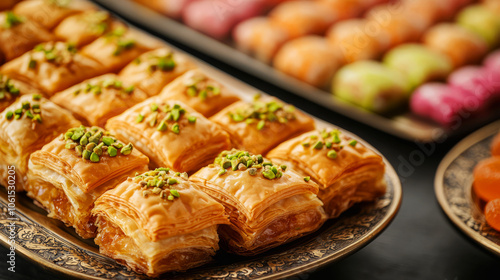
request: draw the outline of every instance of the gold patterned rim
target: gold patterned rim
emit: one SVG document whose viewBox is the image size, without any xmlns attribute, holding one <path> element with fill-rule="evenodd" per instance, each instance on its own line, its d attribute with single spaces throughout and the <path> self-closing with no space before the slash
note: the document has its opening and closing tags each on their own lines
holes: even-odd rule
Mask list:
<svg viewBox="0 0 500 280">
<path fill-rule="evenodd" d="M 402 196 L 402 188 L 398 177 L 394 169 L 384 158 L 387 165 L 386 178 L 388 185 L 387 194 L 373 203 L 362 204 L 352 213 L 347 212 L 323 227 L 317 233 L 302 238 L 287 245 L 281 246 L 267 254 L 261 255 L 255 258 L 240 260 L 235 263 L 205 267 L 190 270 L 185 273 L 164 274 L 164 278 L 187 279 L 210 279 L 214 277 L 225 279 L 239 278 L 254 279 L 264 279 L 288 277 L 314 270 L 328 263 L 339 260 L 357 251 L 377 237 L 391 222 L 399 209 Z M 144 276 L 136 274 L 108 258 L 97 253 L 96 248 L 76 237 L 58 221 L 48 218 L 33 206 L 31 202 L 24 194 L 18 194 L 16 207 L 18 220 L 16 224 L 17 233 L 16 238 L 17 247 L 16 252 L 35 263 L 62 275 L 82 279 L 144 279 Z M 0 240 L 3 246 L 8 247 L 8 220 L 6 200 L 7 195 L 5 190 L 2 186 L 0 193 Z"/>
<path fill-rule="evenodd" d="M 490 143 L 492 139 L 500 130 L 500 121 L 497 121 L 473 133 L 461 141 L 451 150 L 448 153 L 441 162 L 437 170 L 435 178 L 435 193 L 438 201 L 445 214 L 460 230 L 477 243 L 488 250 L 500 256 L 500 233 L 494 230 L 487 225 L 474 197 L 472 193 L 473 169 L 479 161 L 490 156 Z"/>
</svg>

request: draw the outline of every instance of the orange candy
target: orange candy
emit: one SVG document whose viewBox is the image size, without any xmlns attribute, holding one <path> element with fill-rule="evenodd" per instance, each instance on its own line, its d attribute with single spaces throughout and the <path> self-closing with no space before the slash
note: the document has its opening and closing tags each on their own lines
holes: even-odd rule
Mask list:
<svg viewBox="0 0 500 280">
<path fill-rule="evenodd" d="M 489 202 L 488 202 L 485 208 L 485 219 L 489 226 L 498 231 L 500 231 L 500 199 L 495 199 Z"/>
<path fill-rule="evenodd" d="M 483 160 L 475 167 L 474 172 L 474 183 L 473 188 L 478 197 L 487 202 L 496 199 L 500 198 L 500 157 L 497 156 Z"/>
<path fill-rule="evenodd" d="M 496 135 L 492 142 L 491 148 L 491 152 L 492 156 L 500 156 L 500 133 Z"/>
</svg>

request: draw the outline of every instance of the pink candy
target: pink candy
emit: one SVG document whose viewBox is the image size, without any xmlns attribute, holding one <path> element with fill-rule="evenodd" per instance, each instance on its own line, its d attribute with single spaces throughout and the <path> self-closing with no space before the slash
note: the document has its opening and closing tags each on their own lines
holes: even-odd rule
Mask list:
<svg viewBox="0 0 500 280">
<path fill-rule="evenodd" d="M 234 26 L 238 23 L 246 19 L 259 15 L 265 7 L 265 1 L 259 0 L 202 0 L 191 3 L 184 11 L 183 16 L 184 22 L 189 26 L 197 30 L 216 38 L 221 39 L 227 36 Z"/>
<path fill-rule="evenodd" d="M 469 98 L 467 93 L 459 89 L 451 87 L 445 84 L 435 83 L 429 83 L 420 87 L 414 92 L 410 102 L 411 110 L 417 115 L 429 118 L 443 125 L 450 125 L 460 117 L 460 112 L 466 108 L 466 100 Z"/>
<path fill-rule="evenodd" d="M 448 84 L 431 83 L 421 86 L 414 92 L 410 102 L 411 110 L 418 115 L 429 118 L 443 125 L 448 126 L 458 121 L 462 118 L 472 116 L 480 113 L 494 101 L 500 97 L 500 71 L 493 71 L 490 67 L 496 62 L 492 59 L 486 62 L 489 67 L 482 67 L 470 66 L 461 68 L 452 73 L 448 79 Z"/>
</svg>

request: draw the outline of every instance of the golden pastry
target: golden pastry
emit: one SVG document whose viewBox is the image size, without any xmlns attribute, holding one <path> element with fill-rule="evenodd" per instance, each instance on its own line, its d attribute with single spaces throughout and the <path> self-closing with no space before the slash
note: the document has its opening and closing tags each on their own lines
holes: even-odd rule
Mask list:
<svg viewBox="0 0 500 280">
<path fill-rule="evenodd" d="M 22 1 L 14 7 L 13 11 L 18 14 L 34 21 L 38 23 L 49 30 L 53 28 L 65 18 L 71 15 L 79 13 L 88 10 L 95 9 L 95 6 L 86 1 L 76 0 L 31 0 L 29 1 Z"/>
<path fill-rule="evenodd" d="M 11 60 L 31 50 L 35 46 L 40 43 L 54 40 L 55 37 L 47 30 L 31 20 L 18 15 L 11 11 L 0 12 L 0 43 L 0 52 L 2 52 L 6 61 Z"/>
<path fill-rule="evenodd" d="M 319 185 L 318 197 L 323 201 L 326 213 L 333 219 L 356 203 L 363 201 L 371 201 L 384 194 L 386 190 L 384 175 L 385 165 L 381 157 L 368 148 L 337 130 L 326 129 L 319 131 L 311 131 L 281 144 L 267 154 L 269 158 L 282 164 L 286 164 L 303 175 L 308 176 Z"/>
<path fill-rule="evenodd" d="M 189 57 L 183 54 L 175 52 L 169 48 L 162 48 L 148 52 L 135 59 L 120 72 L 120 77 L 135 85 L 145 91 L 149 96 L 153 96 L 159 94 L 163 87 L 186 72 L 197 67 Z"/>
<path fill-rule="evenodd" d="M 54 35 L 63 40 L 74 44 L 78 47 L 85 45 L 95 40 L 109 30 L 114 23 L 109 13 L 104 11 L 89 10 L 75 15 L 70 16 L 63 20 L 54 30 Z"/>
<path fill-rule="evenodd" d="M 145 100 L 148 96 L 142 90 L 122 81 L 116 74 L 106 74 L 104 75 L 90 79 L 63 91 L 58 93 L 51 98 L 52 101 L 72 112 L 76 118 L 80 120 L 86 125 L 104 126 L 107 120 L 112 117 L 120 114 L 132 106 Z"/>
<path fill-rule="evenodd" d="M 151 98 L 129 109 L 122 114 L 109 120 L 105 128 L 114 132 L 118 138 L 124 141 L 133 143 L 140 150 L 150 158 L 153 166 L 166 166 L 176 171 L 185 172 L 195 171 L 213 160 L 220 151 L 230 148 L 229 135 L 216 125 L 191 108 L 178 101 L 169 101 L 159 98 Z"/>
<path fill-rule="evenodd" d="M 82 53 L 104 65 L 103 70 L 106 72 L 117 72 L 139 56 L 146 52 L 161 46 L 158 41 L 140 32 L 134 30 L 128 29 L 120 25 L 118 25 L 110 31 L 96 40 L 82 48 Z"/>
<path fill-rule="evenodd" d="M 71 127 L 80 124 L 77 120 L 72 117 L 70 113 L 38 94 L 28 94 L 22 96 L 15 102 L 4 110 L 0 118 L 0 185 L 7 186 L 9 166 L 14 166 L 16 172 L 15 177 L 15 184 L 17 192 L 25 189 L 27 180 L 26 176 L 28 171 L 28 161 L 30 154 L 39 149 L 58 135 Z"/>
<path fill-rule="evenodd" d="M 314 231 L 320 227 L 327 218 L 320 201 L 316 196 L 318 185 L 283 165 L 276 165 L 259 155 L 251 154 L 247 152 L 234 149 L 230 151 L 224 151 L 215 159 L 214 163 L 192 175 L 191 180 L 201 186 L 202 190 L 223 204 L 230 219 L 231 225 L 222 225 L 219 232 L 225 244 L 231 252 L 243 255 L 254 255 L 293 240 Z"/>
<path fill-rule="evenodd" d="M 261 98 L 257 97 L 252 103 L 248 103 L 241 101 L 231 105 L 209 119 L 218 124 L 229 133 L 234 147 L 244 149 L 257 154 L 266 152 L 281 142 L 295 136 L 310 130 L 314 130 L 314 120 L 300 111 L 296 110 L 293 106 L 284 104 L 280 101 L 272 97 Z"/>
<path fill-rule="evenodd" d="M 153 277 L 168 271 L 182 271 L 208 262 L 218 249 L 219 238 L 217 232 L 218 225 L 229 223 L 223 206 L 204 193 L 193 183 L 187 180 L 187 173 L 180 174 L 171 171 L 167 168 L 159 168 L 128 179 L 114 189 L 106 192 L 96 201 L 93 213 L 97 218 L 98 235 L 95 241 L 100 247 L 100 252 L 131 268 L 135 271 Z"/>
<path fill-rule="evenodd" d="M 49 213 L 49 217 L 61 220 L 68 226 L 73 226 L 78 234 L 84 238 L 90 238 L 96 236 L 96 227 L 94 223 L 95 218 L 91 214 L 95 200 L 107 190 L 115 187 L 137 172 L 143 172 L 147 170 L 148 158 L 134 148 L 130 143 L 126 145 L 102 129 L 97 127 L 90 128 L 81 126 L 70 129 L 31 155 L 29 163 L 28 184 L 26 188 L 27 195 L 39 202 Z"/>
<path fill-rule="evenodd" d="M 1 112 L 10 105 L 17 100 L 17 98 L 23 95 L 33 93 L 42 93 L 37 88 L 31 85 L 24 82 L 18 80 L 12 79 L 6 75 L 0 74 L 0 112 Z"/>
<path fill-rule="evenodd" d="M 210 77 L 202 71 L 198 69 L 196 70 L 191 70 L 175 80 L 163 89 L 160 96 L 163 98 L 171 100 L 180 100 L 206 117 L 209 117 L 231 104 L 240 100 L 240 99 L 222 84 Z"/>
<path fill-rule="evenodd" d="M 13 78 L 36 84 L 46 93 L 50 95 L 62 90 L 91 77 L 99 75 L 102 71 L 102 65 L 95 61 L 89 58 L 84 56 L 71 44 L 60 42 L 49 42 L 37 45 L 34 49 L 15 59 L 5 64 L 0 68 L 0 72 L 9 75 Z"/>
</svg>

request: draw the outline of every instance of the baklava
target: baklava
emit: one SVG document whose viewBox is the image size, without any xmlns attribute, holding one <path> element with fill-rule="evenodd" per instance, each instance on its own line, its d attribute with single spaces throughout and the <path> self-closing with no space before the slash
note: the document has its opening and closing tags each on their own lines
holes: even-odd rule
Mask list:
<svg viewBox="0 0 500 280">
<path fill-rule="evenodd" d="M 141 173 L 147 170 L 148 158 L 134 148 L 132 144 L 126 144 L 119 141 L 101 128 L 80 126 L 71 128 L 30 156 L 27 191 L 27 195 L 35 200 L 49 212 L 48 216 L 62 221 L 68 226 L 72 226 L 82 238 L 91 238 L 96 236 L 95 218 L 91 214 L 95 200 L 107 190 L 113 188 L 138 172 Z"/>
<path fill-rule="evenodd" d="M 126 28 L 125 26 L 118 25 L 96 40 L 82 48 L 82 53 L 95 60 L 101 63 L 105 72 L 117 72 L 142 54 L 146 52 L 160 47 L 161 45 L 158 41 L 140 32 Z"/>
<path fill-rule="evenodd" d="M 9 75 L 13 78 L 32 83 L 37 85 L 46 93 L 50 95 L 67 88 L 82 81 L 102 73 L 102 65 L 95 61 L 82 55 L 72 44 L 61 42 L 47 42 L 35 46 L 34 49 L 15 59 L 5 64 L 0 68 L 0 72 Z"/>
<path fill-rule="evenodd" d="M 104 11 L 91 10 L 70 16 L 65 19 L 54 29 L 53 33 L 61 40 L 73 43 L 78 47 L 85 45 L 95 40 L 100 36 L 106 33 L 111 27 L 114 23 L 109 13 Z"/>
<path fill-rule="evenodd" d="M 213 115 L 231 104 L 240 100 L 240 98 L 233 93 L 222 84 L 215 80 L 199 69 L 195 69 L 188 72 L 178 78 L 163 89 L 160 96 L 163 98 L 171 100 L 180 100 L 206 117 L 209 117 Z"/>
<path fill-rule="evenodd" d="M 39 94 L 28 94 L 22 96 L 15 102 L 4 110 L 0 118 L 0 185 L 7 186 L 8 170 L 8 166 L 14 166 L 16 173 L 16 191 L 21 191 L 26 188 L 28 167 L 28 161 L 30 154 L 39 149 L 61 133 L 74 126 L 79 125 L 78 121 L 72 117 L 71 113 L 66 111 L 50 101 L 44 98 Z"/>
<path fill-rule="evenodd" d="M 386 185 L 384 177 L 385 165 L 381 157 L 370 149 L 336 129 L 324 128 L 326 129 L 309 132 L 281 144 L 267 154 L 270 159 L 289 166 L 303 175 L 309 177 L 320 186 L 318 196 L 323 202 L 325 210 L 331 219 L 336 217 L 356 203 L 364 201 L 372 201 L 386 193 Z"/>
<path fill-rule="evenodd" d="M 116 74 L 107 74 L 87 80 L 70 88 L 58 93 L 51 98 L 53 102 L 71 111 L 77 119 L 81 120 L 83 124 L 87 125 L 103 127 L 108 119 L 114 116 L 118 115 L 134 105 L 143 101 L 148 97 L 146 93 L 130 84 L 123 82 Z"/>
<path fill-rule="evenodd" d="M 51 30 L 65 18 L 72 15 L 88 10 L 95 9 L 95 8 L 90 2 L 79 0 L 31 0 L 27 1 L 22 1 L 14 7 L 13 11 L 21 16 L 25 17 L 36 22 L 45 28 Z"/>
<path fill-rule="evenodd" d="M 0 74 L 0 113 L 6 108 L 16 101 L 18 97 L 28 94 L 33 93 L 42 93 L 39 89 L 27 83 L 14 79 L 10 78 L 9 76 Z"/>
<path fill-rule="evenodd" d="M 298 135 L 307 131 L 313 130 L 315 126 L 312 118 L 297 110 L 291 105 L 285 104 L 275 98 L 269 97 L 260 97 L 256 94 L 255 100 L 251 103 L 240 101 L 229 106 L 210 118 L 210 120 L 216 123 L 226 130 L 231 136 L 231 140 L 235 148 L 244 149 L 257 154 L 266 152 L 283 141 Z"/>
<path fill-rule="evenodd" d="M 120 76 L 124 79 L 145 91 L 149 96 L 153 96 L 159 94 L 163 87 L 181 75 L 188 71 L 197 67 L 192 60 L 185 55 L 175 52 L 169 48 L 164 47 L 159 49 L 148 52 L 136 58 L 120 72 Z"/>
<path fill-rule="evenodd" d="M 213 164 L 203 168 L 192 176 L 191 180 L 200 186 L 202 190 L 223 204 L 230 219 L 231 225 L 222 225 L 219 232 L 225 245 L 230 252 L 242 255 L 255 255 L 315 231 L 323 224 L 327 217 L 322 207 L 323 203 L 317 198 L 318 186 L 306 177 L 300 175 L 285 165 L 277 165 L 259 155 L 251 154 L 245 151 L 234 149 L 230 151 L 224 151 L 215 159 Z"/>
<path fill-rule="evenodd" d="M 40 43 L 54 40 L 55 37 L 47 30 L 31 20 L 18 15 L 11 11 L 0 12 L 0 43 L 0 51 L 3 55 L 5 60 L 8 61 L 20 56 L 21 55 L 30 50 L 35 46 Z M 1 58 L 0 62 L 2 62 Z"/>
<path fill-rule="evenodd" d="M 114 133 L 122 141 L 131 142 L 140 150 L 149 157 L 152 162 L 152 166 L 164 166 L 180 172 L 189 172 L 194 171 L 211 162 L 221 151 L 230 148 L 229 135 L 223 130 L 198 113 L 181 102 L 164 100 L 160 98 L 151 98 L 129 109 L 119 116 L 110 119 L 107 123 L 106 128 Z"/>
<path fill-rule="evenodd" d="M 217 232 L 218 224 L 228 224 L 228 219 L 224 212 L 224 207 L 202 191 L 194 184 L 187 180 L 187 173 L 177 173 L 165 168 L 159 168 L 128 179 L 112 190 L 106 192 L 96 201 L 93 213 L 97 218 L 98 235 L 95 241 L 100 247 L 100 252 L 131 268 L 135 271 L 153 277 L 168 271 L 183 271 L 210 261 L 212 257 L 218 249 L 219 238 Z"/>
</svg>

